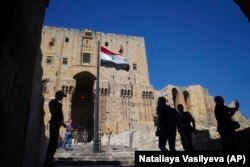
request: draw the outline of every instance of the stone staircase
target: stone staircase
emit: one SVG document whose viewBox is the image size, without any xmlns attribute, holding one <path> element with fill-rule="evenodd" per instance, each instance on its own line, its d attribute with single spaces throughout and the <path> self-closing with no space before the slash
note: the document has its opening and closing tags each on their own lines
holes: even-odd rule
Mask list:
<svg viewBox="0 0 250 167">
<path fill-rule="evenodd" d="M 76 145 L 72 147 L 74 149 L 70 151 L 69 150 L 67 151 L 61 148 L 57 149 L 57 151 L 54 157 L 55 157 L 55 164 L 60 167 L 80 167 L 82 166 L 87 167 L 85 166 L 93 167 L 98 166 L 109 167 L 130 167 L 134 166 L 135 148 L 130 148 L 126 146 L 120 145 L 114 146 L 116 145 L 103 145 L 100 152 L 96 153 L 93 152 L 93 144 L 91 143 L 86 144 L 88 145 L 80 144 Z"/>
</svg>

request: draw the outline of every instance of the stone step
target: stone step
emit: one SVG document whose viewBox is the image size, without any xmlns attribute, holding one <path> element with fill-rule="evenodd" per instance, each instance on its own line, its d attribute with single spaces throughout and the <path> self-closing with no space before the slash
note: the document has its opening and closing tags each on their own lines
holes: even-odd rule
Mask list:
<svg viewBox="0 0 250 167">
<path fill-rule="evenodd" d="M 100 152 L 106 152 L 104 153 L 111 152 L 133 152 L 137 150 L 136 148 L 131 148 L 126 146 L 118 145 L 114 146 L 116 145 L 102 145 L 101 148 Z M 56 154 L 59 153 L 65 152 L 84 153 L 93 153 L 93 144 L 90 144 L 86 145 L 74 145 L 72 146 L 73 150 L 71 151 L 66 151 L 62 148 L 57 149 Z"/>
<path fill-rule="evenodd" d="M 55 157 L 56 160 L 77 160 L 86 161 L 84 160 L 91 161 L 117 161 L 130 160 L 134 160 L 134 156 L 125 156 L 121 157 L 107 156 L 76 156 L 72 157 Z"/>
<path fill-rule="evenodd" d="M 129 153 L 123 152 L 125 153 L 113 154 L 109 154 L 99 155 L 95 155 L 80 153 L 63 153 L 57 154 L 53 157 L 58 158 L 70 158 L 68 157 L 76 158 L 80 157 L 89 158 L 103 158 L 107 157 L 118 158 L 122 158 L 124 157 L 131 158 L 129 157 L 134 158 L 134 153 Z"/>
<path fill-rule="evenodd" d="M 112 166 L 118 166 L 116 167 L 126 166 L 131 167 L 129 166 L 134 166 L 135 148 L 129 148 L 125 146 L 115 146 L 105 145 L 103 146 L 101 151 L 97 153 L 93 153 L 93 145 L 89 144 L 87 145 L 82 145 L 72 146 L 73 150 L 69 151 L 65 151 L 63 148 L 58 149 L 54 157 L 55 157 L 55 163 L 61 167 L 68 167 L 66 166 L 72 167 L 70 166 L 78 167 L 82 166 L 86 167 L 86 165 L 89 166 L 102 166 L 104 165 L 105 167 Z"/>
<path fill-rule="evenodd" d="M 56 165 L 63 166 L 83 166 L 90 165 L 88 166 L 104 165 L 110 165 L 114 166 L 112 165 L 121 166 L 134 166 L 135 163 L 133 158 L 133 160 L 122 160 L 112 161 L 98 160 L 94 161 L 78 160 L 72 159 L 70 160 L 56 160 L 55 163 Z"/>
<path fill-rule="evenodd" d="M 56 154 L 55 157 L 56 160 L 61 160 L 84 161 L 125 161 L 129 160 L 130 161 L 134 160 L 135 154 L 134 156 L 134 152 L 123 152 L 125 153 L 120 152 L 118 153 L 64 153 Z"/>
</svg>

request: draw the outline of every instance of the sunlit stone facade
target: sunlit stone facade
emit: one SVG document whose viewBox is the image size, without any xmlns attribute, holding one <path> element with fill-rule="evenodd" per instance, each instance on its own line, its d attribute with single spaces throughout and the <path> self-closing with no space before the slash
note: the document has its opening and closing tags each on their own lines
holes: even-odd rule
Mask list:
<svg viewBox="0 0 250 167">
<path fill-rule="evenodd" d="M 63 105 L 64 119 L 72 118 L 75 127 L 79 127 L 83 126 L 88 129 L 90 133 L 93 132 L 93 117 L 94 107 L 95 85 L 97 69 L 98 40 L 103 47 L 104 47 L 127 58 L 130 66 L 130 71 L 118 70 L 111 68 L 100 67 L 100 79 L 99 122 L 99 127 L 104 131 L 109 128 L 116 134 L 131 129 L 135 129 L 141 127 L 153 127 L 153 116 L 155 112 L 155 107 L 154 90 L 149 81 L 149 77 L 144 38 L 140 37 L 109 33 L 95 32 L 89 29 L 81 30 L 52 27 L 44 26 L 42 33 L 42 40 L 41 47 L 43 58 L 42 62 L 43 72 L 43 88 L 45 100 L 44 106 L 45 114 L 45 123 L 47 124 L 50 118 L 50 114 L 48 106 L 49 101 L 54 98 L 56 90 L 63 90 L 68 96 L 62 100 Z"/>
</svg>

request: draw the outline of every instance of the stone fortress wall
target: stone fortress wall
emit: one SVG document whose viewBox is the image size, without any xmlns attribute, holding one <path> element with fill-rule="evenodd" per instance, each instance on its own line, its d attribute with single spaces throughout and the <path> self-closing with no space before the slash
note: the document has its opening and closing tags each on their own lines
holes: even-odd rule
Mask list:
<svg viewBox="0 0 250 167">
<path fill-rule="evenodd" d="M 48 106 L 48 102 L 53 98 L 56 91 L 62 89 L 68 96 L 63 99 L 63 108 L 65 120 L 71 117 L 78 125 L 82 122 L 77 118 L 82 118 L 84 126 L 91 127 L 93 120 L 92 119 L 93 111 L 96 73 L 97 55 L 97 41 L 100 41 L 101 46 L 127 57 L 130 65 L 130 71 L 117 70 L 113 68 L 108 68 L 100 67 L 100 103 L 99 108 L 100 128 L 104 131 L 109 127 L 115 134 L 123 131 L 140 127 L 149 126 L 153 126 L 153 116 L 155 105 L 153 102 L 153 94 L 154 90 L 149 81 L 148 71 L 144 38 L 140 37 L 113 34 L 109 33 L 107 34 L 100 32 L 94 32 L 88 29 L 83 30 L 69 29 L 44 26 L 42 34 L 42 39 L 41 48 L 43 56 L 42 64 L 44 72 L 43 76 L 44 86 L 44 93 L 45 101 L 44 105 L 45 113 L 45 123 L 47 124 L 50 118 Z"/>
</svg>

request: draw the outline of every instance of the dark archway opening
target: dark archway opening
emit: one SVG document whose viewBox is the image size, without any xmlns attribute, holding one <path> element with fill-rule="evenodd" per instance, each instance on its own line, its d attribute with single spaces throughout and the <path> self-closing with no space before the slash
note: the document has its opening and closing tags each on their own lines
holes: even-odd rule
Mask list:
<svg viewBox="0 0 250 167">
<path fill-rule="evenodd" d="M 186 89 L 183 93 L 184 98 L 187 109 L 187 111 L 189 111 L 191 107 L 190 99 L 190 95 L 188 91 Z"/>
<path fill-rule="evenodd" d="M 190 96 L 188 92 L 188 91 L 185 90 L 183 93 L 184 98 L 185 102 L 186 104 L 187 102 L 187 101 Z"/>
<path fill-rule="evenodd" d="M 176 106 L 177 98 L 178 92 L 179 91 L 175 88 L 172 89 L 172 95 L 175 108 Z"/>
<path fill-rule="evenodd" d="M 83 129 L 87 129 L 88 133 L 88 141 L 90 141 L 93 139 L 94 121 L 93 112 L 94 114 L 94 99 L 93 90 L 94 82 L 96 78 L 95 76 L 88 72 L 82 72 L 77 74 L 73 77 L 76 81 L 76 84 L 74 92 L 72 96 L 71 117 L 73 122 L 73 126 L 79 130 L 79 132 L 83 131 Z"/>
</svg>

